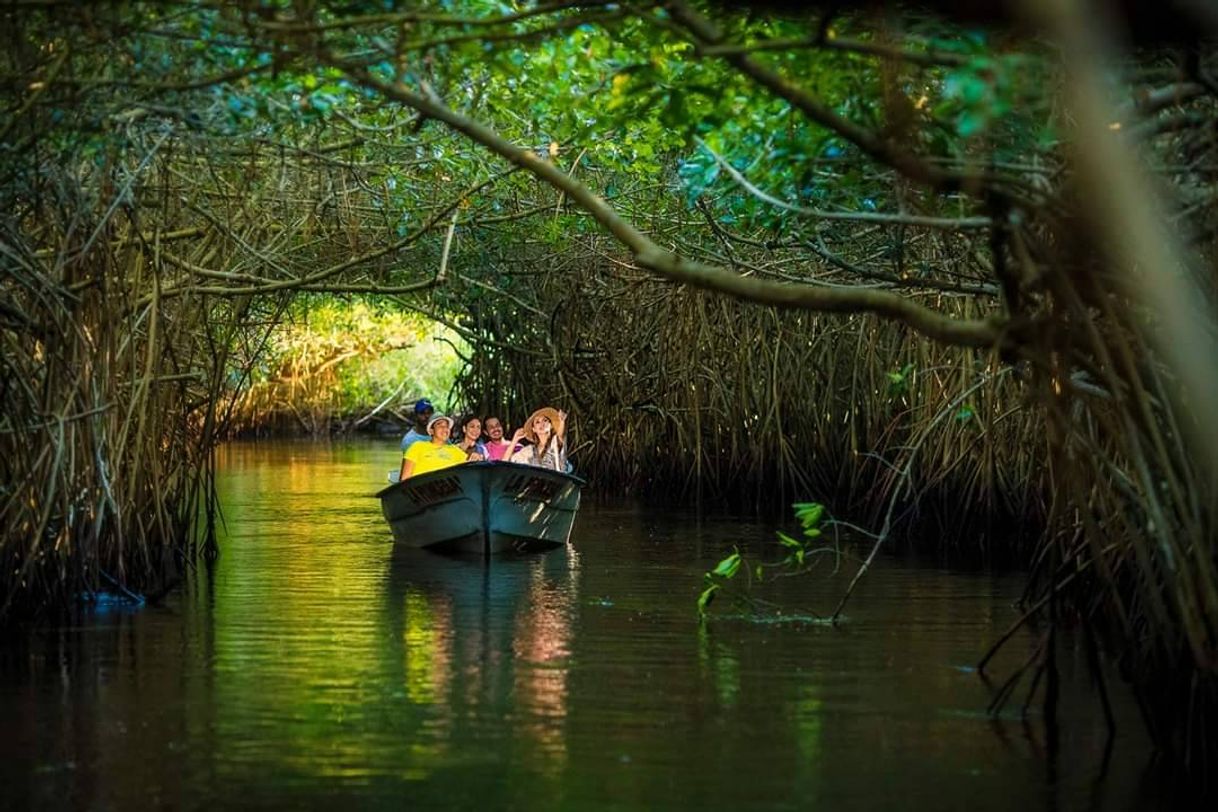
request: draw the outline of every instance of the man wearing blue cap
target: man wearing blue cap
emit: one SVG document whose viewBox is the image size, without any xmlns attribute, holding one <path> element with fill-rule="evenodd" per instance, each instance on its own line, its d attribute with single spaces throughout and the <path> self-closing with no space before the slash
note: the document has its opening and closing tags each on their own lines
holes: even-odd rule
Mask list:
<svg viewBox="0 0 1218 812">
<path fill-rule="evenodd" d="M 401 449 L 403 453 L 414 443 L 420 441 L 430 441 L 430 436 L 427 432 L 427 425 L 434 412 L 433 404 L 426 398 L 420 398 L 415 404 L 413 409 L 414 425 L 410 431 L 405 435 L 401 443 Z"/>
</svg>

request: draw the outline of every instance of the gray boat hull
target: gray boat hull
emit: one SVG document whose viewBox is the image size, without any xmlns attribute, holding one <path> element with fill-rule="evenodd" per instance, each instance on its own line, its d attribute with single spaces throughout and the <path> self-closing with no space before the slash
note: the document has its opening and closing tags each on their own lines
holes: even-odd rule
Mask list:
<svg viewBox="0 0 1218 812">
<path fill-rule="evenodd" d="M 377 494 L 396 542 L 405 546 L 488 556 L 507 552 L 558 547 L 568 542 L 579 503 L 583 481 L 571 475 L 532 466 L 498 462 L 480 462 L 459 465 L 393 483 Z"/>
</svg>

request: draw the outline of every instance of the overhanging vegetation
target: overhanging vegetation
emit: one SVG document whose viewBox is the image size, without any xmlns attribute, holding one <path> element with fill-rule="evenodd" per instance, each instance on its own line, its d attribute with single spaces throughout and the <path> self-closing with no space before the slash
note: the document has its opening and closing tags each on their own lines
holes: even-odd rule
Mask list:
<svg viewBox="0 0 1218 812">
<path fill-rule="evenodd" d="M 846 503 L 888 535 L 897 505 L 942 515 L 964 500 L 983 517 L 1019 517 L 1041 532 L 1026 602 L 1046 639 L 1027 667 L 1052 698 L 1058 628 L 1074 623 L 1121 661 L 1163 746 L 1204 759 L 1212 734 L 1189 721 L 1213 716 L 1218 699 L 1218 581 L 1212 493 L 1217 449 L 1213 298 L 1213 57 L 1198 41 L 1125 53 L 1073 3 L 1031 4 L 1025 19 L 1045 40 L 974 30 L 920 15 L 752 16 L 709 4 L 397 5 L 321 2 L 201 4 L 8 5 L 0 217 L 4 416 L 0 436 L 2 612 L 39 607 L 112 582 L 153 591 L 194 554 L 193 517 L 213 515 L 210 456 L 271 334 L 301 295 L 363 297 L 447 324 L 473 351 L 461 388 L 468 403 L 515 415 L 543 399 L 570 405 L 588 471 L 607 486 L 682 487 L 691 495 L 782 494 Z"/>
</svg>

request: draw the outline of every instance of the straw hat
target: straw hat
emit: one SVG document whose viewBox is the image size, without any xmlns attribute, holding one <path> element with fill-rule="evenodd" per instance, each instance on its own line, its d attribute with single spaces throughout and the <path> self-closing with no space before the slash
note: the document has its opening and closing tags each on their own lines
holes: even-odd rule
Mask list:
<svg viewBox="0 0 1218 812">
<path fill-rule="evenodd" d="M 560 438 L 564 435 L 565 422 L 559 412 L 555 409 L 551 407 L 542 407 L 530 415 L 523 427 L 526 436 L 530 443 L 537 443 L 537 437 L 533 429 L 533 423 L 536 417 L 547 417 L 553 427 L 554 435 Z"/>
</svg>

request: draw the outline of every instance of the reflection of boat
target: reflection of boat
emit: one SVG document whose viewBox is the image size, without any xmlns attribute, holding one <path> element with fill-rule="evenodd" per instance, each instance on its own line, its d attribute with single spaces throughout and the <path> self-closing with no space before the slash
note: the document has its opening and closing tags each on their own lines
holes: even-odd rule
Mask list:
<svg viewBox="0 0 1218 812">
<path fill-rule="evenodd" d="M 500 462 L 468 463 L 412 477 L 404 482 L 393 483 L 378 493 L 384 514 L 399 544 L 489 555 L 506 551 L 551 548 L 567 543 L 578 507 L 583 480 L 570 475 L 539 467 Z"/>
<path fill-rule="evenodd" d="M 386 563 L 383 622 L 383 661 L 390 684 L 405 694 L 406 712 L 394 721 L 425 718 L 427 729 L 416 734 L 406 727 L 412 742 L 401 766 L 405 775 L 440 779 L 469 764 L 471 752 L 485 750 L 487 719 L 509 720 L 504 746 L 512 752 L 514 767 L 549 776 L 561 771 L 567 762 L 567 735 L 574 622 L 579 613 L 579 555 L 574 546 L 566 545 L 543 556 L 498 556 L 494 561 L 445 555 L 396 543 Z"/>
</svg>

